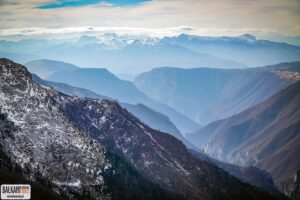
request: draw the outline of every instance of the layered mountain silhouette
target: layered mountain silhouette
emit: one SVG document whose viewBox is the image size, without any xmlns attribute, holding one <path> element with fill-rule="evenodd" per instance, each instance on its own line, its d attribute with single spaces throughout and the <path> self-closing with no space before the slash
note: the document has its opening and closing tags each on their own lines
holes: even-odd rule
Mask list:
<svg viewBox="0 0 300 200">
<path fill-rule="evenodd" d="M 177 128 L 183 133 L 190 132 L 197 130 L 200 126 L 195 122 L 172 108 L 150 98 L 143 93 L 137 89 L 135 85 L 128 81 L 121 80 L 107 70 L 106 69 L 92 68 L 81 68 L 73 70 L 73 66 L 67 70 L 65 69 L 70 65 L 65 65 L 65 63 L 55 61 L 53 62 L 46 60 L 45 62 L 41 60 L 25 64 L 30 69 L 32 73 L 36 73 L 37 75 L 46 73 L 44 71 L 48 72 L 51 67 L 55 65 L 54 69 L 59 70 L 51 75 L 47 80 L 68 84 L 77 87 L 87 89 L 93 92 L 110 98 L 115 99 L 121 102 L 133 104 L 141 103 L 145 105 L 158 112 L 160 112 L 168 116 L 172 122 L 176 124 Z M 30 64 L 35 63 L 34 67 Z M 38 67 L 38 70 L 34 70 Z"/>
<path fill-rule="evenodd" d="M 211 163 L 194 158 L 182 143 L 173 136 L 151 129 L 128 112 L 115 102 L 107 100 L 94 100 L 68 96 L 46 87 L 39 85 L 32 81 L 30 73 L 23 66 L 6 59 L 0 59 L 0 82 L 1 128 L 1 138 L 0 143 L 1 151 L 9 160 L 13 166 L 18 166 L 23 174 L 27 179 L 36 180 L 42 185 L 54 190 L 58 194 L 67 199 L 206 199 L 278 199 L 272 195 L 257 188 L 239 181 Z M 7 169 L 13 171 L 12 166 Z"/>
<path fill-rule="evenodd" d="M 38 57 L 54 60 L 61 60 L 65 62 L 73 63 L 79 66 L 91 67 L 102 66 L 109 67 L 109 70 L 118 73 L 127 73 L 136 74 L 153 68 L 153 66 L 164 66 L 166 65 L 182 67 L 206 67 L 235 68 L 247 67 L 246 65 L 232 60 L 220 58 L 204 53 L 198 53 L 180 46 L 162 43 L 155 41 L 157 38 L 149 39 L 147 40 L 152 42 L 146 42 L 137 38 L 130 43 L 126 42 L 124 44 L 124 39 L 116 35 L 113 35 L 114 39 L 110 40 L 111 35 L 98 38 L 84 35 L 76 41 L 60 40 L 23 40 L 16 42 L 4 41 L 0 41 L 0 43 L 3 48 L 0 47 L 0 55 L 6 56 L 9 53 L 13 53 L 13 58 L 17 61 L 23 62 L 31 59 L 27 59 L 23 55 L 30 51 L 32 55 L 27 57 L 30 58 Z"/>
<path fill-rule="evenodd" d="M 298 155 L 300 150 L 299 142 L 300 142 L 299 127 L 300 121 L 300 82 L 298 81 L 270 98 L 255 106 L 229 118 L 211 123 L 193 134 L 188 135 L 189 140 L 195 145 L 202 148 L 212 156 L 221 160 L 242 165 L 255 165 L 271 173 L 278 188 L 288 194 L 289 196 L 295 187 L 294 177 L 300 166 L 300 160 Z"/>
<path fill-rule="evenodd" d="M 105 67 L 117 74 L 127 73 L 135 75 L 162 66 L 169 66 L 187 68 L 212 67 L 215 68 L 244 68 L 248 66 L 254 67 L 299 60 L 300 54 L 300 47 L 284 43 L 274 42 L 266 40 L 258 40 L 254 36 L 247 34 L 236 37 L 205 37 L 189 35 L 182 35 L 173 37 L 157 38 L 146 37 L 146 38 L 119 36 L 115 34 L 106 34 L 97 37 L 84 35 L 79 38 L 63 39 L 38 39 L 22 40 L 14 42 L 4 40 L 0 41 L 0 56 L 10 58 L 18 62 L 24 63 L 36 59 L 44 58 L 54 60 L 59 60 L 86 67 Z"/>
<path fill-rule="evenodd" d="M 168 67 L 158 68 L 140 75 L 134 81 L 135 85 L 142 91 L 149 96 L 169 106 L 174 108 L 180 112 L 202 124 L 206 124 L 213 121 L 234 115 L 261 102 L 300 78 L 300 62 L 293 62 L 291 63 L 285 63 L 272 66 L 244 69 L 216 69 L 206 68 L 184 69 L 174 68 Z"/>
</svg>

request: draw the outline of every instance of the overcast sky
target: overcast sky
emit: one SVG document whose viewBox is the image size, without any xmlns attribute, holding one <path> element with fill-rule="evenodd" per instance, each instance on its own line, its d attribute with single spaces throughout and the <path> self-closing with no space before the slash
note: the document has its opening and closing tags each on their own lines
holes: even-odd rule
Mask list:
<svg viewBox="0 0 300 200">
<path fill-rule="evenodd" d="M 159 36 L 177 34 L 182 32 L 201 35 L 239 35 L 245 33 L 250 33 L 259 36 L 281 35 L 290 36 L 295 36 L 300 35 L 300 0 L 210 0 L 206 1 L 202 0 L 154 0 L 150 1 L 138 0 L 109 0 L 105 1 L 93 0 L 0 0 L 0 36 L 19 34 L 35 34 L 96 31 L 109 31 L 135 33 L 147 33 Z"/>
</svg>

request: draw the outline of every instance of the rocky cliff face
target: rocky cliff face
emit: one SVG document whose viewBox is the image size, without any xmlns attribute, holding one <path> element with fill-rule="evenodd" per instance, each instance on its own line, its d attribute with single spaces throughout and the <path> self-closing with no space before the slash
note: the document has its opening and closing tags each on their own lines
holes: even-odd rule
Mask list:
<svg viewBox="0 0 300 200">
<path fill-rule="evenodd" d="M 69 123 L 69 121 L 57 107 L 60 101 L 67 97 L 60 95 L 56 92 L 50 89 L 41 87 L 30 80 L 31 76 L 25 67 L 16 64 L 4 59 L 0 59 L 0 102 L 1 112 L 5 119 L 13 123 L 13 131 L 1 131 L 2 138 L 0 142 L 3 150 L 12 161 L 20 166 L 28 177 L 34 177 L 37 173 L 51 182 L 58 191 L 66 191 L 71 197 L 73 192 L 80 193 L 87 191 L 95 198 L 101 198 L 106 199 L 107 197 L 100 192 L 104 186 L 103 178 L 101 174 L 105 167 L 109 167 L 110 163 L 105 160 L 103 147 L 100 144 L 85 136 L 85 134 Z"/>
</svg>

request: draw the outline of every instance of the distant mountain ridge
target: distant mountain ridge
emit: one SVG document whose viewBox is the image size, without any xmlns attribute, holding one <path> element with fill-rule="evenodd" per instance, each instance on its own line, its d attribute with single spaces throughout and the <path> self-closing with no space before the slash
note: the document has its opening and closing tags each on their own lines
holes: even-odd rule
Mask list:
<svg viewBox="0 0 300 200">
<path fill-rule="evenodd" d="M 49 81 L 44 80 L 35 74 L 32 74 L 32 80 L 37 83 L 44 86 L 50 87 L 54 89 L 59 92 L 69 95 L 81 97 L 93 98 L 98 99 L 110 99 L 109 97 L 103 96 L 95 93 L 86 89 L 75 87 L 62 83 L 55 82 Z"/>
<path fill-rule="evenodd" d="M 237 37 L 214 37 L 196 36 L 183 34 L 178 36 L 172 37 L 167 37 L 163 38 L 161 42 L 169 44 L 177 45 L 194 51 L 200 53 L 205 53 L 222 58 L 231 59 L 239 62 L 244 63 L 250 67 L 254 67 L 275 64 L 285 62 L 297 61 L 300 60 L 300 47 L 298 46 L 288 44 L 265 40 L 259 40 L 254 36 L 249 34 L 245 34 Z"/>
<path fill-rule="evenodd" d="M 284 63 L 271 66 L 243 69 L 219 69 L 205 68 L 183 69 L 168 67 L 158 68 L 142 74 L 135 78 L 134 83 L 139 89 L 152 98 L 172 107 L 201 124 L 206 124 L 213 121 L 231 116 L 253 106 L 269 97 L 295 81 L 300 79 L 300 62 L 293 62 L 289 63 Z"/>
<path fill-rule="evenodd" d="M 37 75 L 38 73 L 40 77 L 44 79 L 47 79 L 56 72 L 59 71 L 70 71 L 75 70 L 80 68 L 76 66 L 68 63 L 44 59 L 42 60 L 36 60 L 26 63 L 25 65 L 28 67 L 29 71 L 34 71 Z M 41 65 L 43 66 L 41 69 Z"/>
<path fill-rule="evenodd" d="M 127 81 L 120 80 L 106 69 L 98 68 L 81 68 L 76 70 L 64 71 L 59 71 L 52 74 L 47 80 L 64 83 L 77 87 L 85 88 L 100 94 L 107 96 L 111 98 L 117 99 L 122 102 L 135 103 L 141 102 L 142 100 L 147 98 L 145 94 L 141 93 L 131 82 Z"/>
</svg>

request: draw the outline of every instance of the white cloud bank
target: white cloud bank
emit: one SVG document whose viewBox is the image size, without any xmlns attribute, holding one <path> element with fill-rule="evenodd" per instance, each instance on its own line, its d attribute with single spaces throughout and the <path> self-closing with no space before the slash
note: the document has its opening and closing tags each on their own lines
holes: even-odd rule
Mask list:
<svg viewBox="0 0 300 200">
<path fill-rule="evenodd" d="M 12 0 L 2 0 L 0 4 L 0 36 L 19 35 L 27 36 L 32 35 L 62 34 L 79 33 L 94 33 L 113 32 L 119 34 L 146 34 L 159 37 L 167 35 L 175 35 L 181 33 L 186 33 L 198 35 L 209 35 L 213 36 L 226 35 L 238 35 L 246 33 L 251 33 L 263 37 L 271 34 L 294 35 L 300 35 L 300 4 L 299 0 L 255 0 L 251 1 L 237 0 L 155 0 L 133 6 L 128 6 L 122 7 L 104 3 L 100 3 L 92 5 L 80 7 L 73 7 L 53 9 L 37 9 L 36 7 L 53 1 L 50 0 L 28 0 L 24 1 Z"/>
<path fill-rule="evenodd" d="M 184 33 L 186 34 L 197 35 L 224 36 L 236 36 L 241 35 L 245 33 L 249 33 L 257 35 L 262 35 L 266 34 L 275 33 L 275 30 L 267 29 L 237 29 L 213 28 L 205 28 L 187 27 L 181 26 L 183 27 L 158 28 L 148 28 L 126 27 L 106 27 L 88 26 L 83 27 L 77 27 L 55 28 L 44 28 L 40 27 L 20 28 L 6 29 L 0 30 L 0 36 L 41 36 L 66 35 L 82 34 L 99 35 L 107 33 L 114 33 L 118 35 L 148 36 L 153 37 L 175 36 Z"/>
</svg>

